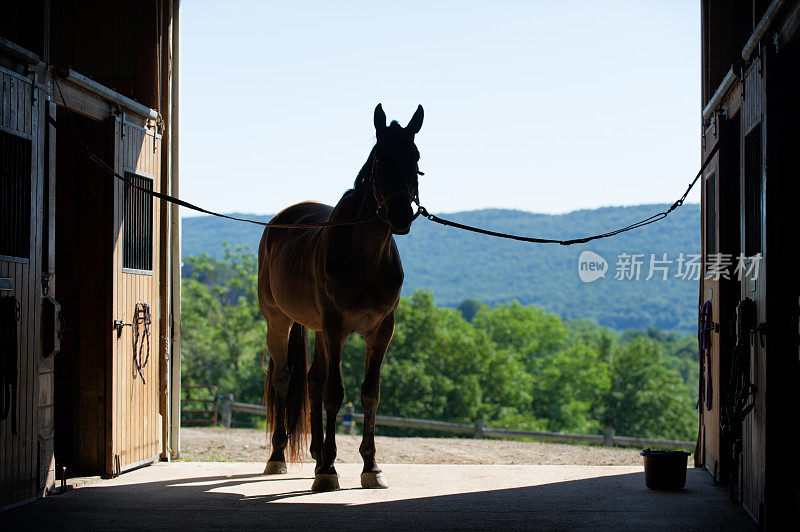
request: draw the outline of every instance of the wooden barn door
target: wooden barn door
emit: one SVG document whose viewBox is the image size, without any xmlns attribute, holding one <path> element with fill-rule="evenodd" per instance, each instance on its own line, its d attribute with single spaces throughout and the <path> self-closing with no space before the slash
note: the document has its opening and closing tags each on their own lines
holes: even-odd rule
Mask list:
<svg viewBox="0 0 800 532">
<path fill-rule="evenodd" d="M 720 252 L 719 237 L 720 228 L 719 217 L 720 203 L 719 193 L 721 180 L 719 154 L 716 154 L 709 164 L 702 181 L 701 197 L 703 218 L 702 228 L 703 276 L 700 283 L 702 306 L 710 300 L 712 307 L 712 319 L 714 323 L 720 323 L 720 290 L 721 278 L 713 273 L 711 263 Z M 718 480 L 720 463 L 719 385 L 720 381 L 720 335 L 717 330 L 709 331 L 710 342 L 709 353 L 700 360 L 701 374 L 701 394 L 698 405 L 702 427 L 700 435 L 702 452 L 699 458 L 708 471 Z M 719 122 L 711 125 L 705 139 L 708 152 L 719 140 Z"/>
<path fill-rule="evenodd" d="M 745 76 L 742 109 L 741 161 L 743 170 L 741 177 L 741 248 L 747 264 L 758 270 L 758 274 L 745 276 L 741 283 L 741 299 L 750 298 L 756 303 L 756 324 L 766 322 L 766 208 L 765 108 L 764 73 L 761 59 L 756 59 Z M 760 522 L 765 491 L 766 423 L 766 336 L 756 333 L 751 344 L 749 364 L 749 379 L 756 387 L 753 410 L 746 416 L 742 429 L 741 487 L 742 504 Z"/>
<path fill-rule="evenodd" d="M 701 284 L 702 302 L 711 301 L 714 328 L 710 333 L 710 356 L 701 362 L 704 393 L 700 400 L 702 428 L 701 437 L 702 454 L 700 460 L 717 482 L 726 483 L 732 478 L 732 437 L 722 431 L 723 411 L 728 394 L 732 357 L 735 346 L 735 336 L 731 327 L 735 320 L 736 306 L 740 298 L 740 291 L 735 272 L 740 246 L 739 224 L 740 156 L 740 119 L 738 114 L 728 120 L 716 114 L 706 136 L 705 152 L 711 151 L 720 142 L 718 153 L 712 159 L 704 176 L 702 194 L 704 275 Z"/>
<path fill-rule="evenodd" d="M 39 398 L 40 315 L 42 292 L 41 274 L 42 270 L 43 161 L 44 139 L 42 125 L 44 118 L 39 89 L 33 87 L 30 79 L 0 67 L 0 303 L 0 350 L 2 355 L 3 395 L 0 424 L 0 510 L 36 498 L 38 490 L 39 450 L 45 444 L 52 446 L 52 424 L 49 417 L 41 416 L 47 423 L 40 426 L 39 399 L 46 408 L 52 408 L 52 393 L 48 386 Z"/>
<path fill-rule="evenodd" d="M 112 317 L 116 325 L 112 343 L 112 370 L 109 374 L 112 403 L 110 411 L 112 430 L 109 453 L 111 473 L 118 473 L 156 459 L 161 449 L 162 428 L 159 411 L 159 285 L 159 237 L 160 211 L 157 201 L 147 194 L 118 180 L 114 186 L 114 219 L 115 237 L 113 259 Z M 115 120 L 115 170 L 140 187 L 160 192 L 161 139 L 147 123 L 123 114 Z M 149 329 L 149 336 L 145 338 L 145 329 Z M 149 320 L 144 313 L 149 309 Z"/>
</svg>

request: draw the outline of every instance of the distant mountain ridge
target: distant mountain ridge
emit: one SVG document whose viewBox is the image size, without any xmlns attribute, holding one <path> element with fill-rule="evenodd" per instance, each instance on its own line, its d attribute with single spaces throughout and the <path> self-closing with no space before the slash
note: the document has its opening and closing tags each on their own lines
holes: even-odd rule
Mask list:
<svg viewBox="0 0 800 532">
<path fill-rule="evenodd" d="M 435 224 L 423 219 L 414 222 L 410 235 L 395 237 L 405 270 L 404 295 L 420 288 L 432 290 L 439 305 L 455 307 L 466 298 L 475 298 L 490 304 L 516 299 L 525 304 L 536 304 L 567 319 L 589 318 L 614 329 L 658 327 L 663 329 L 690 332 L 696 327 L 698 281 L 676 277 L 679 256 L 700 253 L 700 209 L 698 204 L 686 204 L 664 220 L 615 237 L 568 247 L 550 244 L 532 244 L 483 236 Z M 448 219 L 497 231 L 548 238 L 568 239 L 602 232 L 627 225 L 669 207 L 661 204 L 581 210 L 557 215 L 539 214 L 516 210 L 490 209 L 441 214 Z M 204 253 L 221 258 L 224 242 L 257 250 L 263 228 L 250 224 L 238 223 L 208 216 L 183 218 L 182 252 L 185 256 Z M 608 264 L 606 275 L 590 283 L 582 282 L 578 274 L 578 257 L 587 249 L 601 256 Z M 626 262 L 632 262 L 640 261 L 640 279 L 614 279 Z M 647 281 L 652 254 L 657 261 L 667 258 L 668 278 L 663 281 L 660 269 Z M 272 216 L 231 213 L 267 222 Z"/>
</svg>

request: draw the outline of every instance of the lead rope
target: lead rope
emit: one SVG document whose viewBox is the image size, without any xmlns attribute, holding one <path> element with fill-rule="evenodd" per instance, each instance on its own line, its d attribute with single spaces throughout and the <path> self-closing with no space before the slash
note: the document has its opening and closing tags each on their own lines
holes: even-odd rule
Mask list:
<svg viewBox="0 0 800 532">
<path fill-rule="evenodd" d="M 463 224 L 442 218 L 430 213 L 419 202 L 418 198 L 412 200 L 418 207 L 414 219 L 420 215 L 431 221 L 442 225 L 490 236 L 538 244 L 558 244 L 564 246 L 586 243 L 594 240 L 607 238 L 648 225 L 666 218 L 670 213 L 682 205 L 689 193 L 712 160 L 727 135 L 726 129 L 707 156 L 700 169 L 681 197 L 666 210 L 655 214 L 624 227 L 597 234 L 579 238 L 562 240 L 523 236 L 493 231 Z M 102 159 L 93 153 L 81 139 L 70 109 L 67 105 L 58 81 L 54 79 L 55 83 L 73 126 L 74 140 L 83 154 L 105 171 L 128 185 L 146 194 L 189 209 L 216 217 L 268 227 L 292 229 L 303 229 L 353 225 L 367 222 L 376 218 L 388 222 L 381 215 L 381 208 L 388 198 L 379 203 L 378 211 L 372 215 L 350 220 L 341 220 L 300 224 L 280 224 L 230 216 L 205 209 L 175 197 L 138 186 L 131 180 L 119 174 Z M 48 116 L 48 122 L 58 129 L 59 125 L 52 117 Z M 377 194 L 373 186 L 373 193 Z"/>
<path fill-rule="evenodd" d="M 148 303 L 139 301 L 136 305 L 132 322 L 134 332 L 133 351 L 134 364 L 139 376 L 140 376 L 144 385 L 146 382 L 143 372 L 149 360 L 150 352 L 150 326 L 152 322 L 151 317 L 150 307 Z M 141 325 L 142 327 L 142 334 L 140 339 L 139 331 Z"/>
</svg>

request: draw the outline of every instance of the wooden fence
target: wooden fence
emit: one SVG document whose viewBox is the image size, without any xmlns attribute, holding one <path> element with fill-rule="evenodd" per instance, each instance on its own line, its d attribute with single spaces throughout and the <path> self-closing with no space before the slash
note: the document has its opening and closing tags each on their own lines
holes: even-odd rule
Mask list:
<svg viewBox="0 0 800 532">
<path fill-rule="evenodd" d="M 217 386 L 209 385 L 197 385 L 195 386 L 183 386 L 181 390 L 185 395 L 181 400 L 181 425 L 217 425 L 218 413 L 218 400 L 219 396 Z M 193 396 L 192 393 L 199 390 L 206 390 L 207 392 L 204 397 Z M 191 404 L 192 408 L 183 408 Z"/>
<path fill-rule="evenodd" d="M 647 447 L 651 448 L 695 450 L 695 443 L 688 441 L 660 440 L 622 436 L 616 435 L 613 429 L 607 429 L 603 435 L 585 435 L 549 432 L 527 431 L 485 427 L 482 417 L 473 424 L 466 424 L 389 416 L 376 415 L 376 425 L 401 427 L 473 435 L 477 440 L 485 437 L 494 438 L 521 438 L 557 442 L 583 442 L 601 444 L 608 446 Z M 223 396 L 223 409 L 222 416 L 224 427 L 231 428 L 231 412 L 240 412 L 262 416 L 266 415 L 266 406 L 235 402 L 231 393 Z M 352 407 L 348 407 L 336 417 L 340 420 L 352 420 L 352 423 L 363 423 L 364 414 L 352 411 Z"/>
</svg>

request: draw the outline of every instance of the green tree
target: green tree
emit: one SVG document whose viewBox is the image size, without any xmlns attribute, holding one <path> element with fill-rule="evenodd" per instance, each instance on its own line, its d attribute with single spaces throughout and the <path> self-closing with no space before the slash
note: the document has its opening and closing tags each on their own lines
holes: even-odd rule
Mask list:
<svg viewBox="0 0 800 532">
<path fill-rule="evenodd" d="M 611 383 L 605 398 L 604 424 L 613 427 L 618 434 L 673 439 L 689 439 L 694 438 L 696 423 L 691 392 L 675 371 L 667 367 L 661 346 L 654 340 L 641 336 L 619 346 L 613 353 L 610 363 Z"/>
<path fill-rule="evenodd" d="M 533 368 L 535 358 L 554 353 L 565 345 L 568 338 L 568 331 L 559 317 L 533 305 L 523 306 L 517 300 L 504 304 L 499 304 L 492 308 L 487 307 L 481 308 L 473 320 L 474 327 L 485 332 L 496 345 L 516 353 L 529 370 Z"/>
<path fill-rule="evenodd" d="M 484 332 L 474 329 L 456 310 L 436 307 L 432 295 L 424 291 L 416 291 L 410 297 L 401 299 L 396 314 L 396 330 L 385 359 L 382 372 L 380 413 L 399 416 L 470 422 L 480 415 L 489 420 L 498 420 L 519 415 L 521 411 L 529 411 L 531 398 L 531 378 L 519 360 L 511 351 L 498 349 Z M 349 338 L 345 345 L 342 364 L 347 399 L 360 406 L 360 386 L 363 375 L 364 341 L 355 335 Z"/>
<path fill-rule="evenodd" d="M 221 393 L 233 392 L 240 401 L 259 404 L 263 395 L 264 377 L 261 361 L 263 353 L 266 325 L 258 309 L 256 293 L 256 260 L 254 255 L 243 249 L 234 250 L 227 248 L 224 260 L 213 259 L 207 255 L 185 258 L 186 262 L 193 274 L 182 282 L 182 381 L 184 385 L 211 384 L 217 386 Z"/>
<path fill-rule="evenodd" d="M 536 376 L 534 380 L 534 412 L 537 417 L 547 420 L 548 430 L 581 433 L 595 433 L 602 430 L 603 399 L 608 392 L 611 384 L 608 364 L 594 349 L 581 342 L 575 345 L 536 360 Z"/>
<path fill-rule="evenodd" d="M 471 322 L 476 314 L 484 307 L 487 307 L 482 301 L 473 298 L 469 298 L 464 300 L 459 304 L 458 309 L 462 316 L 466 321 Z"/>
</svg>

